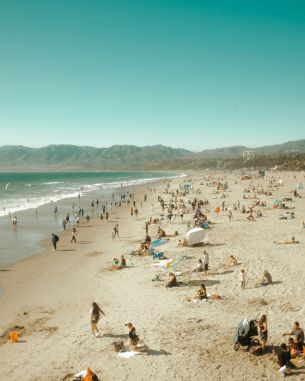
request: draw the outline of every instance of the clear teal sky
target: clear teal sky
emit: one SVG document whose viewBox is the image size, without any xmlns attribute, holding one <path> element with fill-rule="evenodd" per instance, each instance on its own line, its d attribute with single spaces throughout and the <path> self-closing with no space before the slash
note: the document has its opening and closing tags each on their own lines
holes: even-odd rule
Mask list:
<svg viewBox="0 0 305 381">
<path fill-rule="evenodd" d="M 81 145 L 108 146 L 115 144 L 129 144 L 142 145 L 161 144 L 197 150 L 239 144 L 254 146 L 278 143 L 305 137 L 305 0 L 179 0 L 87 0 L 2 0 L 0 4 L 0 144 L 21 144 L 32 146 L 67 143 Z"/>
</svg>

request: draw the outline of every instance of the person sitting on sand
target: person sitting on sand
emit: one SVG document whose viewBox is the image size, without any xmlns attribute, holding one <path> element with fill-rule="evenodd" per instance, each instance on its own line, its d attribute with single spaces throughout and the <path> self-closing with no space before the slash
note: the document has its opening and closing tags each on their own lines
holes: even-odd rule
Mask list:
<svg viewBox="0 0 305 381">
<path fill-rule="evenodd" d="M 139 337 L 136 333 L 136 329 L 133 325 L 132 323 L 129 323 L 124 325 L 128 327 L 128 334 L 130 341 L 130 350 L 139 352 L 140 351 L 146 350 L 147 348 L 145 345 L 140 343 L 140 341 Z"/>
<path fill-rule="evenodd" d="M 126 264 L 126 260 L 124 256 L 122 254 L 121 259 L 121 266 L 124 266 L 125 268 Z"/>
<path fill-rule="evenodd" d="M 295 322 L 293 327 L 292 331 L 288 333 L 284 333 L 283 336 L 295 336 L 296 338 L 296 342 L 300 351 L 304 350 L 303 349 L 304 343 L 304 332 L 302 328 L 300 328 L 299 322 Z"/>
<path fill-rule="evenodd" d="M 255 221 L 255 219 L 252 212 L 251 211 L 247 217 L 248 220 L 251 221 Z"/>
<path fill-rule="evenodd" d="M 292 365 L 290 361 L 291 359 L 291 355 L 289 349 L 285 343 L 282 343 L 280 352 L 278 354 L 278 362 L 280 367 L 279 372 L 284 378 L 287 375 L 285 374 L 291 373 L 291 367 Z"/>
<path fill-rule="evenodd" d="M 178 240 L 177 245 L 177 246 L 184 247 L 188 247 L 189 245 L 187 239 L 181 239 L 183 240 Z"/>
<path fill-rule="evenodd" d="M 168 275 L 168 280 L 165 286 L 169 288 L 176 287 L 178 286 L 178 283 L 176 277 L 174 273 L 170 272 Z"/>
<path fill-rule="evenodd" d="M 137 334 L 136 333 L 136 329 L 131 322 L 125 325 L 128 327 L 128 334 L 130 341 L 130 345 L 135 346 L 139 343 L 140 340 Z"/>
<path fill-rule="evenodd" d="M 148 234 L 147 236 L 146 234 L 145 243 L 151 243 L 151 238 Z"/>
<path fill-rule="evenodd" d="M 230 255 L 228 259 L 228 266 L 231 267 L 236 266 L 237 264 L 237 258 L 232 255 Z"/>
<path fill-rule="evenodd" d="M 272 279 L 271 275 L 268 271 L 264 270 L 263 275 L 261 282 L 261 285 L 267 285 L 272 284 Z"/>
<path fill-rule="evenodd" d="M 197 272 L 202 272 L 204 270 L 204 266 L 202 261 L 203 260 L 199 259 L 197 264 L 196 265 L 195 269 L 192 271 Z"/>
<path fill-rule="evenodd" d="M 279 244 L 299 244 L 299 241 L 296 241 L 294 235 L 291 240 L 286 240 L 274 241 L 274 243 Z"/>
<path fill-rule="evenodd" d="M 157 239 L 165 238 L 166 236 L 166 232 L 162 229 L 159 227 L 158 228 L 157 235 Z"/>
<path fill-rule="evenodd" d="M 100 337 L 99 331 L 97 327 L 97 324 L 100 318 L 100 313 L 105 316 L 105 314 L 100 308 L 97 303 L 93 302 L 92 305 L 91 312 L 90 310 L 91 322 L 92 336 Z"/>
<path fill-rule="evenodd" d="M 99 381 L 99 379 L 95 373 L 89 368 L 85 368 L 87 369 L 80 372 L 75 375 L 76 380 L 91 381 Z"/>
<path fill-rule="evenodd" d="M 119 260 L 116 258 L 114 258 L 113 261 L 113 266 L 119 266 Z"/>
<path fill-rule="evenodd" d="M 200 287 L 196 292 L 195 296 L 192 298 L 195 300 L 206 300 L 208 299 L 207 292 L 205 285 L 202 283 Z"/>
<path fill-rule="evenodd" d="M 297 344 L 294 340 L 293 337 L 290 337 L 288 341 L 288 346 L 290 351 L 291 357 L 292 358 L 294 358 L 298 357 L 300 352 Z"/>
</svg>

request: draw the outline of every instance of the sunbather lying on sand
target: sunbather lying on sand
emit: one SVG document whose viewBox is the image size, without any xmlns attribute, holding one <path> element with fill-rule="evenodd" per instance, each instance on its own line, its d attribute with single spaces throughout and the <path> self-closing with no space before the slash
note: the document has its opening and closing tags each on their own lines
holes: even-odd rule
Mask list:
<svg viewBox="0 0 305 381">
<path fill-rule="evenodd" d="M 170 234 L 166 234 L 166 232 L 162 229 L 159 227 L 158 226 L 157 239 L 159 239 L 172 237 L 176 237 L 178 235 L 178 231 L 174 232 L 176 233 Z"/>
<path fill-rule="evenodd" d="M 170 272 L 168 275 L 168 280 L 165 285 L 165 287 L 171 288 L 173 287 L 177 287 L 178 285 L 178 283 L 176 277 L 174 273 Z"/>
<path fill-rule="evenodd" d="M 290 240 L 286 240 L 274 241 L 275 244 L 298 244 L 299 242 L 300 241 L 296 241 L 294 236 L 293 238 L 292 236 L 292 239 Z"/>
</svg>

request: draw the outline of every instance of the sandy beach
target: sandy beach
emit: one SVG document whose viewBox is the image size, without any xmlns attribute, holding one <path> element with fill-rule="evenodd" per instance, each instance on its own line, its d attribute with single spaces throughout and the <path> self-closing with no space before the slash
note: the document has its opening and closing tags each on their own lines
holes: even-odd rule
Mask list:
<svg viewBox="0 0 305 381">
<path fill-rule="evenodd" d="M 304 252 L 305 232 L 302 226 L 305 216 L 304 189 L 297 190 L 302 198 L 294 197 L 292 192 L 298 183 L 304 182 L 304 173 L 267 173 L 265 178 L 257 178 L 256 172 L 251 180 L 240 180 L 240 173 L 205 172 L 192 174 L 189 179 L 192 187 L 186 196 L 179 195 L 188 209 L 182 220 L 177 215 L 173 221 L 149 225 L 149 234 L 154 240 L 159 225 L 168 235 L 178 231 L 178 235 L 160 247 L 166 257 L 181 260 L 174 269 L 182 286 L 169 289 L 163 286 L 169 272 L 161 267 L 152 267 L 153 259 L 148 256 L 130 256 L 130 251 L 138 248 L 145 237 L 144 223 L 151 217 L 161 218 L 162 210 L 157 198 L 160 194 L 167 205 L 174 197 L 169 193 L 165 193 L 166 184 L 162 181 L 154 184 L 155 192 L 143 187 L 136 188 L 134 199 L 139 210 L 139 217 L 131 216 L 126 204 L 112 210 L 108 221 L 93 218 L 87 223 L 83 218 L 76 232 L 77 243 L 70 243 L 71 231 L 61 233 L 57 251 L 53 252 L 50 239 L 44 243 L 45 251 L 15 264 L 0 269 L 0 287 L 5 291 L 0 297 L 0 380 L 48 381 L 73 380 L 73 375 L 88 366 L 96 372 L 101 380 L 244 380 L 251 379 L 272 381 L 280 378 L 272 349 L 284 341 L 282 334 L 292 329 L 293 322 L 298 321 L 304 329 L 304 295 L 305 279 L 303 273 L 305 262 Z M 269 333 L 268 342 L 269 350 L 260 357 L 241 350 L 233 351 L 233 339 L 238 323 L 245 318 L 259 318 L 261 314 L 267 314 Z M 195 198 L 210 202 L 201 209 L 212 223 L 207 231 L 206 245 L 197 247 L 178 247 L 177 243 L 194 224 L 193 213 L 190 203 Z M 126 326 L 129 321 L 135 325 L 139 336 L 149 348 L 148 352 L 127 359 L 121 358 L 110 347 L 115 340 L 128 340 Z M 93 301 L 97 302 L 105 313 L 98 324 L 102 337 L 91 337 L 89 311 Z M 189 301 L 203 281 L 209 294 L 220 294 L 222 299 L 196 303 Z M 205 249 L 209 253 L 210 269 L 208 274 L 192 272 Z M 254 214 L 260 209 L 262 216 L 252 221 L 247 220 L 248 213 L 241 213 L 242 205 L 247 209 L 259 199 L 267 205 L 254 208 Z M 240 204 L 229 223 L 228 210 L 221 211 L 217 217 L 213 209 L 225 203 L 225 208 L 231 208 L 239 200 Z M 110 271 L 113 259 L 126 256 L 127 268 L 119 271 Z M 22 334 L 18 344 L 11 344 L 6 336 L 17 325 Z M 258 285 L 264 270 L 270 271 L 274 283 L 265 287 Z M 285 203 L 291 210 L 273 208 L 274 199 L 293 198 Z M 305 380 L 305 370 L 295 369 L 289 379 L 294 380 Z M 177 178 L 171 181 L 169 191 L 177 191 L 186 179 Z M 240 289 L 240 271 L 243 267 L 247 273 L 245 290 Z M 224 192 L 218 191 L 213 181 L 228 183 L 229 188 Z M 230 254 L 238 259 L 237 266 L 227 267 L 225 263 Z M 273 241 L 290 240 L 292 236 L 301 243 L 277 245 Z M 259 185 L 273 194 L 267 196 L 251 189 Z M 120 238 L 112 239 L 113 226 L 118 223 Z M 295 219 L 279 219 L 285 212 L 295 212 Z M 268 181 L 274 177 L 274 185 L 268 189 Z M 152 281 L 158 274 L 161 281 Z M 281 178 L 284 184 L 277 185 Z"/>
</svg>

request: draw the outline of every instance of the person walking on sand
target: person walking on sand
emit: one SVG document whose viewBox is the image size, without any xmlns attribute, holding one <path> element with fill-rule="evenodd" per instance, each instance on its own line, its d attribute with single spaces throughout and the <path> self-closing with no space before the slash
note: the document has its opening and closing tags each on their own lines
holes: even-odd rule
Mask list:
<svg viewBox="0 0 305 381">
<path fill-rule="evenodd" d="M 205 275 L 208 275 L 209 265 L 209 254 L 205 251 L 204 250 L 203 262 Z"/>
<path fill-rule="evenodd" d="M 109 214 L 107 211 L 105 214 L 105 218 L 108 223 L 109 218 Z"/>
<path fill-rule="evenodd" d="M 105 316 L 105 314 L 100 308 L 96 302 L 92 302 L 92 307 L 90 311 L 90 318 L 91 324 L 92 336 L 100 337 L 100 335 L 99 331 L 97 327 L 97 324 L 100 318 L 100 313 Z"/>
<path fill-rule="evenodd" d="M 53 251 L 56 251 L 57 249 L 57 244 L 59 240 L 59 237 L 56 235 L 52 233 L 52 239 L 51 237 L 53 247 Z"/>
<path fill-rule="evenodd" d="M 241 269 L 240 273 L 241 289 L 244 290 L 245 288 L 245 283 L 246 277 L 245 270 L 243 269 Z"/>
<path fill-rule="evenodd" d="M 76 239 L 75 232 L 76 234 L 76 229 L 74 226 L 72 230 L 71 243 L 74 242 L 76 243 Z"/>
<path fill-rule="evenodd" d="M 232 221 L 233 213 L 231 209 L 230 209 L 228 213 L 229 222 L 231 222 Z"/>
<path fill-rule="evenodd" d="M 119 239 L 119 224 L 116 224 L 113 229 L 114 233 L 114 238 L 118 237 Z"/>
</svg>

